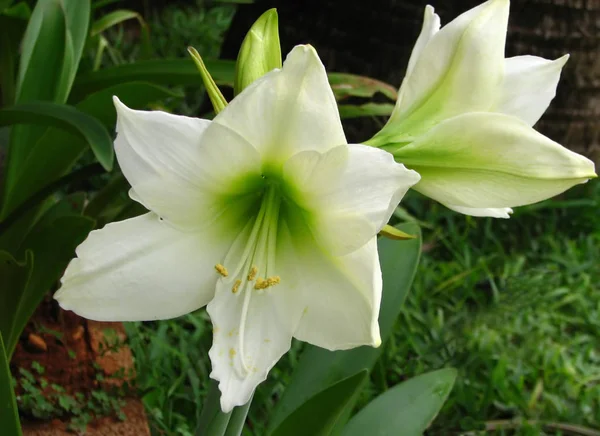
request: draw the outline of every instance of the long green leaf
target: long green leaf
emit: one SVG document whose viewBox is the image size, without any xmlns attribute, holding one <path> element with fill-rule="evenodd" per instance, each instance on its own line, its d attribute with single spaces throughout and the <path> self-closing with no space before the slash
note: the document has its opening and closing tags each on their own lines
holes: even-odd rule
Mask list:
<svg viewBox="0 0 600 436">
<path fill-rule="evenodd" d="M 63 70 L 65 63 L 65 57 L 70 56 L 66 35 L 67 31 L 65 13 L 58 0 L 40 0 L 34 9 L 23 38 L 17 81 L 15 102 L 20 103 L 36 100 L 57 101 L 57 90 L 63 81 Z M 5 188 L 16 178 L 21 166 L 27 158 L 32 147 L 45 130 L 45 126 L 17 126 L 12 129 L 5 171 Z"/>
<path fill-rule="evenodd" d="M 62 4 L 66 15 L 67 44 L 71 45 L 71 57 L 66 56 L 61 87 L 57 92 L 57 97 L 59 102 L 65 102 L 69 94 L 79 66 L 80 61 L 87 38 L 90 19 L 90 13 L 91 9 L 90 0 L 62 0 Z"/>
<path fill-rule="evenodd" d="M 387 391 L 372 401 L 354 417 L 349 422 L 342 433 L 343 436 L 398 436 L 421 436 L 438 413 L 446 400 L 453 386 L 457 372 L 453 369 L 443 369 L 421 375 L 404 382 Z"/>
<path fill-rule="evenodd" d="M 364 346 L 350 350 L 333 352 L 314 346 L 307 346 L 296 367 L 292 378 L 271 417 L 270 428 L 274 428 L 309 398 L 334 383 L 353 374 L 362 369 L 371 370 L 381 353 L 381 348 L 376 348 Z M 379 319 L 379 324 L 383 342 L 390 336 L 393 326 L 399 314 L 405 298 L 411 286 L 421 253 L 421 234 L 418 226 L 411 223 L 396 226 L 404 232 L 413 235 L 418 235 L 416 239 L 405 241 L 396 241 L 385 238 L 378 239 L 378 248 L 383 279 L 383 293 Z"/>
<path fill-rule="evenodd" d="M 38 101 L 20 104 L 0 110 L 0 126 L 26 123 L 52 125 L 69 131 L 85 140 L 90 146 L 96 157 L 106 170 L 112 170 L 114 155 L 112 140 L 105 127 L 95 118 L 73 107 L 49 102 Z"/>
<path fill-rule="evenodd" d="M 162 85 L 199 85 L 200 77 L 194 62 L 190 59 L 186 59 L 154 60 L 142 61 L 130 64 L 126 64 L 85 74 L 77 78 L 73 86 L 71 97 L 71 101 L 79 101 L 87 95 L 124 82 L 137 81 L 149 82 Z M 217 84 L 232 86 L 235 72 L 235 62 L 226 60 L 205 60 L 205 65 Z"/>
<path fill-rule="evenodd" d="M 140 14 L 134 11 L 128 10 L 117 10 L 106 14 L 94 22 L 91 28 L 90 33 L 91 36 L 96 36 L 106 30 L 118 24 L 131 19 L 137 19 L 140 23 L 145 25 L 144 21 Z"/>
<path fill-rule="evenodd" d="M 350 105 L 344 104 L 339 106 L 340 118 L 345 119 L 374 116 L 389 116 L 392 112 L 394 108 L 393 104 L 366 103 L 362 105 Z"/>
<path fill-rule="evenodd" d="M 3 434 L 7 436 L 22 436 L 21 427 L 12 385 L 12 379 L 7 357 L 1 333 L 0 334 L 0 421 Z"/>
<path fill-rule="evenodd" d="M 16 103 L 25 103 L 36 101 L 48 101 L 58 103 L 65 103 L 75 77 L 87 35 L 90 12 L 90 0 L 39 0 L 36 4 L 23 38 L 22 51 L 17 81 Z M 16 126 L 12 130 L 7 162 L 4 187 L 4 196 L 8 185 L 12 185 L 21 172 L 22 166 L 29 156 L 32 149 L 47 128 L 39 125 L 30 125 L 26 126 Z"/>
<path fill-rule="evenodd" d="M 351 405 L 363 386 L 368 374 L 367 370 L 363 370 L 338 382 L 318 393 L 305 402 L 284 420 L 277 427 L 270 435 L 275 436 L 302 436 L 306 435 L 317 436 L 328 436 Z"/>
<path fill-rule="evenodd" d="M 337 100 L 339 101 L 349 97 L 372 98 L 376 93 L 380 93 L 395 102 L 397 98 L 397 88 L 384 82 L 368 77 L 345 73 L 329 73 L 328 78 Z"/>
</svg>

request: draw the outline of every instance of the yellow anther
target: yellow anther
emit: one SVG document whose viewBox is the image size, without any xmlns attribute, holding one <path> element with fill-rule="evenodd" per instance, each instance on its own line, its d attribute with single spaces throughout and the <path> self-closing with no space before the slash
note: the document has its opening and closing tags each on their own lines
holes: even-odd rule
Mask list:
<svg viewBox="0 0 600 436">
<path fill-rule="evenodd" d="M 236 350 L 232 348 L 230 348 L 229 353 L 230 358 L 233 358 L 236 354 Z"/>
<path fill-rule="evenodd" d="M 256 280 L 254 287 L 255 290 L 265 289 L 267 286 L 268 288 L 267 281 L 264 279 L 259 277 Z"/>
<path fill-rule="evenodd" d="M 269 286 L 273 286 L 279 284 L 281 280 L 280 276 L 274 276 L 267 278 L 267 285 Z"/>
<path fill-rule="evenodd" d="M 253 281 L 256 277 L 258 272 L 258 268 L 256 266 L 252 266 L 252 267 L 247 277 L 248 282 L 249 281 Z"/>
<path fill-rule="evenodd" d="M 266 289 L 272 286 L 276 285 L 280 283 L 281 279 L 279 276 L 271 276 L 273 277 L 269 277 L 266 279 L 258 278 L 256 281 L 254 288 L 256 290 L 261 290 Z"/>
<path fill-rule="evenodd" d="M 215 267 L 215 269 L 221 276 L 226 277 L 228 276 L 228 271 L 226 267 L 221 264 L 216 264 Z"/>
<path fill-rule="evenodd" d="M 232 288 L 232 293 L 234 293 L 234 294 L 238 292 L 242 281 L 238 279 L 239 280 L 236 280 Z"/>
</svg>

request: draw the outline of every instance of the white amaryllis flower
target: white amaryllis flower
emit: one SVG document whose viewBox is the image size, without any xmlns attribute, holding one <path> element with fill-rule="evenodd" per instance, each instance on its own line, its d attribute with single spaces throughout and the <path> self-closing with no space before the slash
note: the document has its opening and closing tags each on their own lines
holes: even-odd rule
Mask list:
<svg viewBox="0 0 600 436">
<path fill-rule="evenodd" d="M 95 320 L 152 320 L 176 317 L 206 305 L 215 331 L 210 356 L 213 367 L 211 377 L 219 381 L 222 409 L 226 412 L 247 402 L 258 384 L 265 379 L 269 370 L 290 347 L 292 337 L 332 350 L 380 344 L 378 316 L 382 284 L 375 237 L 409 187 L 419 181 L 419 175 L 394 161 L 392 154 L 376 148 L 346 143 L 335 100 L 323 66 L 312 46 L 298 46 L 290 53 L 282 69 L 272 71 L 245 89 L 212 122 L 159 112 L 132 111 L 115 98 L 118 116 L 115 150 L 124 174 L 132 186 L 131 196 L 151 211 L 145 215 L 109 225 L 90 234 L 65 272 L 61 288 L 55 296 L 63 308 Z"/>
<path fill-rule="evenodd" d="M 395 108 L 386 126 L 369 143 L 391 151 L 398 161 L 419 172 L 422 178 L 414 189 L 461 213 L 477 216 L 508 217 L 512 207 L 533 203 L 551 197 L 595 176 L 593 163 L 584 157 L 572 152 L 537 132 L 532 127 L 542 115 L 554 97 L 561 70 L 569 56 L 552 61 L 533 56 L 519 56 L 505 59 L 504 55 L 509 9 L 509 0 L 491 0 L 461 15 L 440 30 L 440 20 L 430 5 L 426 7 L 423 27 L 412 53 Z"/>
</svg>

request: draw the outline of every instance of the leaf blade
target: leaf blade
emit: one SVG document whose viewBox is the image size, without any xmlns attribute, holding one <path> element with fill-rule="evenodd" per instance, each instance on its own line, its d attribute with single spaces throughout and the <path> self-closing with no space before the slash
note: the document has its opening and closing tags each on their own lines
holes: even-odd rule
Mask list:
<svg viewBox="0 0 600 436">
<path fill-rule="evenodd" d="M 366 434 L 377 436 L 394 436 L 400 434 L 407 436 L 420 436 L 431 423 L 443 405 L 451 390 L 457 375 L 456 370 L 448 368 L 427 373 L 408 380 L 387 391 L 372 401 L 356 415 L 352 418 L 342 432 L 342 436 L 362 436 Z"/>
<path fill-rule="evenodd" d="M 347 408 L 352 406 L 353 400 L 362 388 L 369 374 L 365 369 L 355 374 L 343 379 L 336 383 L 315 394 L 281 422 L 273 432 L 268 434 L 272 436 L 301 436 L 305 435 L 324 436 L 329 435 L 340 419 L 345 413 Z"/>
</svg>

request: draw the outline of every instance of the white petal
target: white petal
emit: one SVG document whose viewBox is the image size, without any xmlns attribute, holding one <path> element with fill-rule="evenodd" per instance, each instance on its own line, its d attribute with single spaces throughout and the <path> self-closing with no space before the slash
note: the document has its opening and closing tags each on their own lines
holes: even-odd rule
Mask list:
<svg viewBox="0 0 600 436">
<path fill-rule="evenodd" d="M 478 217 L 484 217 L 503 218 L 508 219 L 513 212 L 512 208 L 471 208 L 451 205 L 445 204 L 446 207 L 462 214 Z"/>
<path fill-rule="evenodd" d="M 316 242 L 312 241 L 310 231 L 296 214 L 289 218 L 280 232 L 277 248 L 278 273 L 281 277 L 281 284 L 273 288 L 273 293 L 279 292 L 279 287 L 284 288 L 291 305 L 302 309 L 302 317 L 294 334 L 296 338 L 331 350 L 346 349 L 362 345 L 378 346 L 381 342 L 378 323 L 378 317 L 381 298 L 382 281 L 375 236 L 358 250 L 343 256 L 335 256 L 324 251 Z"/>
<path fill-rule="evenodd" d="M 399 102 L 388 123 L 388 132 L 392 130 L 404 135 L 415 135 L 426 130 L 436 123 L 446 118 L 469 111 L 488 110 L 496 100 L 496 96 L 503 78 L 504 60 L 504 50 L 509 8 L 509 0 L 491 0 L 462 14 L 432 36 L 425 47 L 419 49 L 420 53 L 407 77 L 403 81 Z"/>
<path fill-rule="evenodd" d="M 257 291 L 251 288 L 233 293 L 231 283 L 219 280 L 215 297 L 206 307 L 213 324 L 213 344 L 209 352 L 212 365 L 211 378 L 218 380 L 221 393 L 221 407 L 224 412 L 229 412 L 233 407 L 243 405 L 249 401 L 258 384 L 265 380 L 270 370 L 281 357 L 289 350 L 293 332 L 301 313 L 299 309 L 285 304 L 285 293 L 289 291 L 279 286 L 265 291 Z"/>
<path fill-rule="evenodd" d="M 446 120 L 414 142 L 395 151 L 395 158 L 421 174 L 421 181 L 413 188 L 443 203 L 455 207 L 480 208 L 505 208 L 534 203 L 556 195 L 577 184 L 582 183 L 595 176 L 593 162 L 563 147 L 537 132 L 524 122 L 514 117 L 496 113 L 470 113 Z"/>
<path fill-rule="evenodd" d="M 505 59 L 505 77 L 501 93 L 495 111 L 518 117 L 530 125 L 534 125 L 543 114 L 556 94 L 556 90 L 562 69 L 570 56 L 566 55 L 553 61 L 534 56 L 519 56 Z"/>
<path fill-rule="evenodd" d="M 214 227 L 206 234 L 198 235 L 180 232 L 159 219 L 153 212 L 124 221 L 109 224 L 102 229 L 91 232 L 88 237 L 76 250 L 77 257 L 71 261 L 62 279 L 62 288 L 54 295 L 63 309 L 70 310 L 88 319 L 107 321 L 128 321 L 172 318 L 196 310 L 209 302 L 213 295 L 218 274 L 214 270 L 214 265 L 219 262 L 231 243 L 231 237 L 221 229 Z"/>
<path fill-rule="evenodd" d="M 115 97 L 115 104 L 118 114 L 117 130 L 118 134 L 114 144 L 117 157 L 124 174 L 132 186 L 131 197 L 181 229 L 198 229 L 222 213 L 228 202 L 228 196 L 237 195 L 242 191 L 240 179 L 246 181 L 253 176 L 259 179 L 260 165 L 259 155 L 250 144 L 234 132 L 206 120 L 173 115 L 157 111 L 139 111 L 129 109 Z"/>
<path fill-rule="evenodd" d="M 324 67 L 313 47 L 304 45 L 295 47 L 289 54 L 281 70 L 275 70 L 267 74 L 245 89 L 215 118 L 213 122 L 229 127 L 256 147 L 264 157 L 281 162 L 293 154 L 303 150 L 316 150 L 325 151 L 332 147 L 346 143 L 335 99 L 327 78 Z"/>
<path fill-rule="evenodd" d="M 338 255 L 349 253 L 362 246 L 376 234 L 387 222 L 396 207 L 409 188 L 418 182 L 420 178 L 418 174 L 395 162 L 392 154 L 377 148 L 353 144 L 346 146 L 339 146 L 323 154 L 313 151 L 302 152 L 291 158 L 284 166 L 284 177 L 288 185 L 295 187 L 292 196 L 295 202 L 304 209 L 306 218 L 315 236 L 324 247 Z"/>
<path fill-rule="evenodd" d="M 434 8 L 428 4 L 425 8 L 422 28 L 411 54 L 406 71 L 406 76 L 410 75 L 415 65 L 423 50 L 429 42 L 433 35 L 439 31 L 440 27 L 440 17 L 434 12 Z"/>
</svg>

